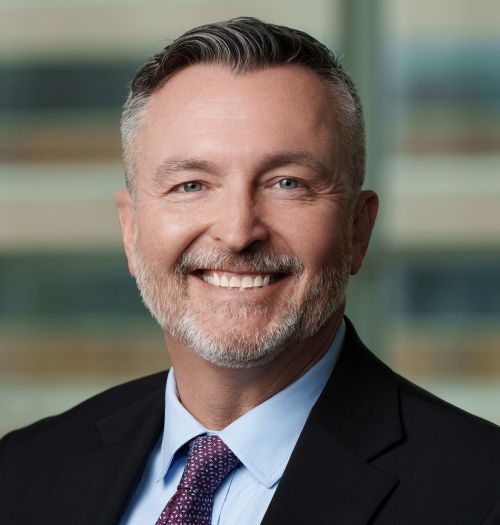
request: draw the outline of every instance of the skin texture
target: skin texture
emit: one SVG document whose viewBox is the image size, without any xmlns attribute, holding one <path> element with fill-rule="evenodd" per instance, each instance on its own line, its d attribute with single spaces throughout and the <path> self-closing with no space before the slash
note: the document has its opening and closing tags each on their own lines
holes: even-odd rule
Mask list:
<svg viewBox="0 0 500 525">
<path fill-rule="evenodd" d="M 191 310 L 204 334 L 221 334 L 227 346 L 233 346 L 237 340 L 255 342 L 257 335 L 271 333 L 272 326 L 278 326 L 293 304 L 302 308 L 308 304 L 318 316 L 333 291 L 320 284 L 314 301 L 306 299 L 319 274 L 346 266 L 346 275 L 358 273 L 367 248 L 378 208 L 377 194 L 367 190 L 353 196 L 350 181 L 337 167 L 335 107 L 331 92 L 315 74 L 298 66 L 284 66 L 238 75 L 222 67 L 198 65 L 181 70 L 151 96 L 137 140 L 138 151 L 135 204 L 125 190 L 115 196 L 130 273 L 137 276 L 138 259 L 170 285 L 173 302 L 182 306 L 171 314 L 176 319 Z M 344 306 L 342 300 L 316 333 L 302 332 L 300 339 L 288 342 L 277 354 L 246 367 L 218 366 L 187 346 L 164 325 L 165 340 L 176 375 L 181 402 L 203 425 L 214 430 L 222 428 L 299 377 L 326 352 L 341 319 Z M 285 254 L 301 262 L 302 271 L 287 274 L 269 286 L 245 291 L 211 286 L 191 271 L 176 280 L 176 264 L 183 254 L 208 251 L 238 256 L 261 250 Z M 225 270 L 248 276 L 251 269 L 237 258 Z"/>
</svg>

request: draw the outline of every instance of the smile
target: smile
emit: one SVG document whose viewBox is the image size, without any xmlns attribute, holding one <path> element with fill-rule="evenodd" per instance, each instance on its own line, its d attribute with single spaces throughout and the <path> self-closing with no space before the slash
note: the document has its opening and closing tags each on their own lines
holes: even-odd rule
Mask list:
<svg viewBox="0 0 500 525">
<path fill-rule="evenodd" d="M 265 287 L 284 275 L 280 274 L 237 274 L 229 272 L 217 272 L 209 270 L 203 270 L 199 275 L 205 282 L 213 286 L 225 288 L 231 288 L 245 290 Z"/>
</svg>

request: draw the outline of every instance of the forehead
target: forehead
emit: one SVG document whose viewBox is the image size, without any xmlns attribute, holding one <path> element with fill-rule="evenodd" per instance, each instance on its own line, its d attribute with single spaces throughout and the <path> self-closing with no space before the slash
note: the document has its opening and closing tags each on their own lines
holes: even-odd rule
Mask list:
<svg viewBox="0 0 500 525">
<path fill-rule="evenodd" d="M 195 65 L 186 68 L 177 73 L 152 94 L 146 106 L 140 137 L 141 149 L 146 156 L 154 158 L 168 154 L 191 155 L 195 147 L 200 154 L 215 152 L 219 148 L 219 153 L 230 151 L 233 155 L 246 154 L 265 154 L 277 149 L 287 149 L 314 150 L 318 153 L 332 149 L 332 139 L 335 134 L 335 101 L 330 87 L 316 73 L 296 65 L 282 66 L 238 74 L 223 66 L 207 65 Z"/>
<path fill-rule="evenodd" d="M 146 113 L 156 112 L 160 106 L 168 108 L 171 114 L 192 109 L 202 103 L 211 103 L 215 105 L 219 102 L 227 104 L 238 103 L 242 112 L 248 105 L 263 106 L 277 102 L 288 104 L 294 101 L 301 106 L 302 113 L 307 114 L 319 109 L 327 109 L 331 111 L 334 101 L 332 90 L 317 74 L 301 66 L 295 65 L 278 66 L 249 72 L 237 73 L 222 65 L 206 65 L 200 64 L 185 68 L 175 74 L 162 86 L 154 91 L 147 106 Z"/>
</svg>

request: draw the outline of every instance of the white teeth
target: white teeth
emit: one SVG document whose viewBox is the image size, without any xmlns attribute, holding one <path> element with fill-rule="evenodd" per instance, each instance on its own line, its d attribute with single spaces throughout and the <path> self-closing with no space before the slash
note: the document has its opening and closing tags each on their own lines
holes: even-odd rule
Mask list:
<svg viewBox="0 0 500 525">
<path fill-rule="evenodd" d="M 202 279 L 206 282 L 214 286 L 229 288 L 239 288 L 240 290 L 263 287 L 270 284 L 270 275 L 258 275 L 254 277 L 250 276 L 245 276 L 240 279 L 234 275 L 229 278 L 225 275 L 220 275 L 214 272 L 212 273 L 204 272 L 202 275 Z"/>
<path fill-rule="evenodd" d="M 241 282 L 239 278 L 232 276 L 229 282 L 229 287 L 234 288 L 239 288 L 241 284 Z"/>
<path fill-rule="evenodd" d="M 247 288 L 252 288 L 254 285 L 254 281 L 251 277 L 247 276 L 243 278 L 241 282 L 241 287 L 242 289 Z"/>
</svg>

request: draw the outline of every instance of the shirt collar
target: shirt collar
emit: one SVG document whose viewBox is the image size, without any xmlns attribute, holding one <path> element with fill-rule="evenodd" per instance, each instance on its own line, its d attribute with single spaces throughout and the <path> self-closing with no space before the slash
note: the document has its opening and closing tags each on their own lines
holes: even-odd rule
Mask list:
<svg viewBox="0 0 500 525">
<path fill-rule="evenodd" d="M 160 466 L 156 475 L 158 482 L 165 476 L 176 452 L 194 437 L 207 432 L 218 435 L 228 446 L 248 470 L 264 485 L 269 488 L 279 481 L 312 408 L 321 393 L 333 370 L 341 349 L 345 332 L 345 324 L 343 319 L 329 348 L 317 363 L 290 385 L 243 415 L 219 432 L 209 431 L 200 423 L 183 407 L 178 398 L 174 370 L 170 371 L 167 380 L 165 398 L 165 424 L 162 440 Z"/>
</svg>

